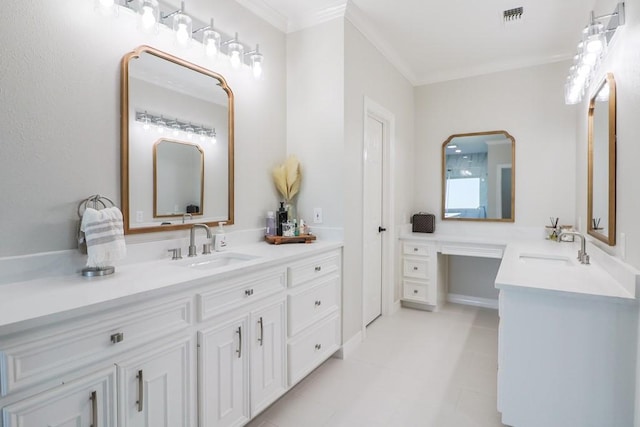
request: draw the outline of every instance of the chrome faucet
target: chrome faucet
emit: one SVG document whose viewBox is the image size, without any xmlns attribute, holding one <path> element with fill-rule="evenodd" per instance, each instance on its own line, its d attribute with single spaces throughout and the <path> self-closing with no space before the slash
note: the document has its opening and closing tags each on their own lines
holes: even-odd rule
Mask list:
<svg viewBox="0 0 640 427">
<path fill-rule="evenodd" d="M 561 237 L 564 235 L 571 235 L 579 237 L 581 241 L 581 247 L 579 251 L 578 250 L 578 255 L 577 259 L 579 260 L 581 264 L 585 264 L 586 265 L 590 264 L 590 258 L 586 251 L 586 240 L 585 236 L 578 232 L 568 231 L 562 231 L 558 237 L 558 242 L 562 242 Z"/>
<path fill-rule="evenodd" d="M 191 213 L 184 213 L 182 216 L 182 223 L 184 224 L 186 219 L 188 218 L 190 221 L 193 217 Z"/>
<path fill-rule="evenodd" d="M 212 234 L 210 228 L 205 224 L 193 224 L 190 230 L 190 244 L 188 250 L 188 257 L 192 257 L 197 255 L 197 251 L 195 243 L 195 230 L 198 228 L 203 228 L 206 230 L 207 238 L 210 239 L 212 238 Z M 206 248 L 206 243 L 205 246 Z"/>
</svg>

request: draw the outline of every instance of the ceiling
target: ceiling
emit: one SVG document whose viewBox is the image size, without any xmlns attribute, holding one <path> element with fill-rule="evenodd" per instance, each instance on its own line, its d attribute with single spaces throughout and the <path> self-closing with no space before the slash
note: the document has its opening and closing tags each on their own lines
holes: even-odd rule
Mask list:
<svg viewBox="0 0 640 427">
<path fill-rule="evenodd" d="M 414 86 L 569 59 L 573 56 L 583 27 L 588 23 L 590 12 L 596 5 L 604 10 L 595 10 L 597 16 L 613 12 L 617 2 L 605 0 L 362 0 L 236 0 L 285 32 L 293 32 L 341 16 L 346 16 L 395 66 Z M 508 23 L 503 22 L 503 10 L 524 7 L 522 19 Z"/>
</svg>

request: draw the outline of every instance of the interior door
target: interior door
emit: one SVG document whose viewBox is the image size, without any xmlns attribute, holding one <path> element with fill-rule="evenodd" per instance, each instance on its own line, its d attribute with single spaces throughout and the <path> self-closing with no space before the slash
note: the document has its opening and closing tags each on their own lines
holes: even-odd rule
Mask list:
<svg viewBox="0 0 640 427">
<path fill-rule="evenodd" d="M 363 236 L 363 281 L 364 320 L 367 325 L 381 315 L 382 303 L 382 234 L 384 230 L 382 214 L 383 159 L 384 123 L 374 117 L 367 115 L 365 127 L 364 150 L 364 185 L 363 218 L 364 229 Z"/>
</svg>

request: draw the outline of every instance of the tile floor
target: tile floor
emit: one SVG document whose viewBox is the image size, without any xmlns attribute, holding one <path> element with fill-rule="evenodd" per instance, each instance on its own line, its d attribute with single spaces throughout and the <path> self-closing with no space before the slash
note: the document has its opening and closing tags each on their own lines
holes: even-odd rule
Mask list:
<svg viewBox="0 0 640 427">
<path fill-rule="evenodd" d="M 453 304 L 448 304 L 439 312 L 433 313 L 403 308 L 394 315 L 379 318 L 368 327 L 366 340 L 345 360 L 331 358 L 248 425 L 254 427 L 488 427 L 503 426 L 496 408 L 498 311 Z"/>
</svg>

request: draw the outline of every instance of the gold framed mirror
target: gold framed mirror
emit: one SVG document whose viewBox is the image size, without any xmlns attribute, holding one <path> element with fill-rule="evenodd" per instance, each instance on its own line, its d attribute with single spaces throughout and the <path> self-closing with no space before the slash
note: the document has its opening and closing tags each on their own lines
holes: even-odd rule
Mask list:
<svg viewBox="0 0 640 427">
<path fill-rule="evenodd" d="M 588 180 L 587 215 L 588 220 L 587 229 L 589 235 L 611 246 L 616 245 L 616 88 L 613 74 L 608 73 L 599 85 L 589 104 L 588 117 Z"/>
<path fill-rule="evenodd" d="M 140 46 L 123 57 L 121 64 L 121 195 L 125 234 L 185 229 L 195 222 L 213 226 L 221 222 L 234 223 L 234 96 L 224 77 L 217 73 L 148 46 Z M 195 147 L 202 155 L 201 170 L 190 175 L 202 178 L 187 181 L 163 176 L 164 185 L 158 186 L 156 144 L 159 140 L 172 141 L 186 147 Z M 173 196 L 180 193 L 191 194 L 194 201 L 189 203 Z M 158 209 L 158 200 L 173 200 L 168 207 Z M 178 183 L 191 182 L 195 187 L 176 187 Z M 169 156 L 164 160 L 177 162 L 179 158 Z M 164 168 L 179 170 L 176 165 L 170 166 L 166 163 Z M 164 189 L 171 190 L 172 194 L 163 194 Z M 175 181 L 168 185 L 170 178 Z"/>
<path fill-rule="evenodd" d="M 506 130 L 492 131 L 451 135 L 442 145 L 442 211 L 441 218 L 445 220 L 474 221 L 515 222 L 515 140 Z"/>
</svg>

